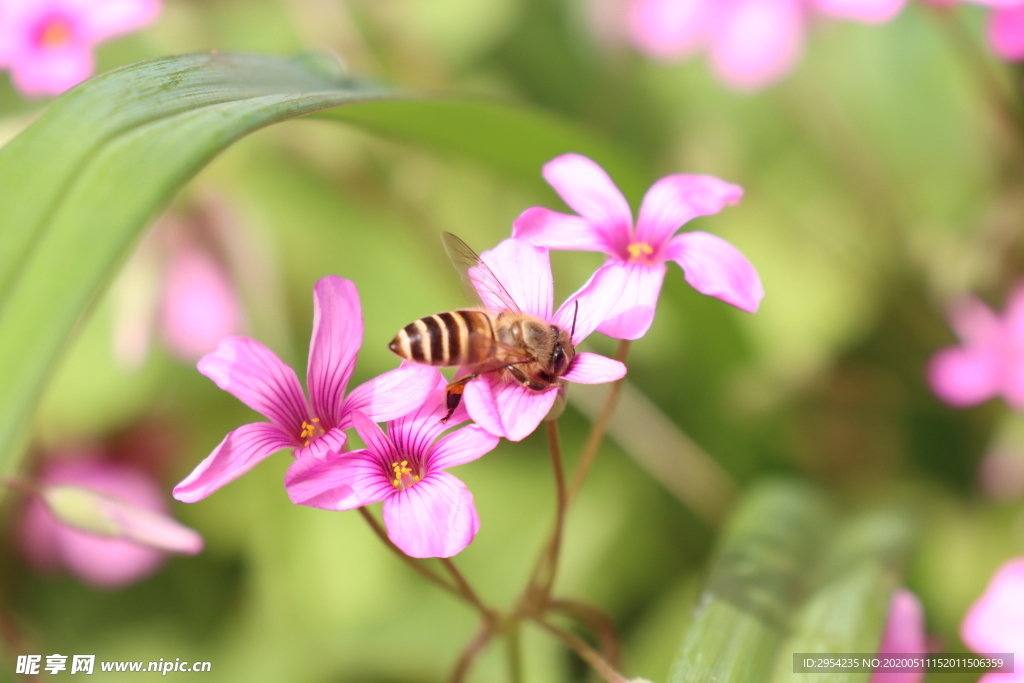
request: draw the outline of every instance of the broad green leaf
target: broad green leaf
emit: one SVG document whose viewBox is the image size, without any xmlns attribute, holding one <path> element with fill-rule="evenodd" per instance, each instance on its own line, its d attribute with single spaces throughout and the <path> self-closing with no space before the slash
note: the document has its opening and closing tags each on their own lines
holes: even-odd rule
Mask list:
<svg viewBox="0 0 1024 683">
<path fill-rule="evenodd" d="M 187 181 L 220 152 L 245 135 L 273 123 L 332 108 L 368 106 L 369 100 L 404 99 L 403 106 L 368 111 L 350 119 L 354 124 L 412 141 L 450 148 L 501 168 L 523 173 L 561 152 L 582 151 L 613 168 L 629 169 L 607 145 L 562 123 L 526 110 L 479 102 L 440 102 L 417 99 L 346 77 L 333 62 L 314 57 L 289 60 L 252 56 L 211 54 L 163 58 L 127 67 L 93 79 L 59 98 L 29 129 L 0 151 L 0 377 L 0 473 L 13 469 L 27 437 L 32 408 L 55 361 L 75 327 L 125 257 L 141 231 Z M 640 177 L 622 170 L 624 177 Z"/>
<path fill-rule="evenodd" d="M 791 637 L 780 651 L 773 683 L 868 683 L 871 673 L 793 673 L 793 653 L 837 654 L 842 653 L 877 653 L 888 612 L 892 593 L 898 586 L 901 566 L 912 535 L 912 529 L 908 520 L 897 513 L 870 512 L 849 522 L 837 536 L 819 582 L 801 610 Z"/>
<path fill-rule="evenodd" d="M 831 512 L 821 496 L 811 488 L 788 482 L 772 482 L 761 486 L 746 497 L 724 531 L 706 590 L 700 599 L 696 614 L 670 676 L 671 683 L 755 683 L 769 680 L 780 648 L 790 629 L 792 616 L 810 585 L 831 525 Z"/>
</svg>

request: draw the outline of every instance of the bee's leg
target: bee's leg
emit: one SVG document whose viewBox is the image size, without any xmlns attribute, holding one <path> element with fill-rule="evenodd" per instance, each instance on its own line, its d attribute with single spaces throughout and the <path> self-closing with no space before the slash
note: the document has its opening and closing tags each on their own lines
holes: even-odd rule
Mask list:
<svg viewBox="0 0 1024 683">
<path fill-rule="evenodd" d="M 527 377 L 525 373 L 519 368 L 514 365 L 509 365 L 506 368 L 515 378 L 520 384 L 535 391 L 542 391 L 550 387 L 549 385 L 534 381 Z"/>
<path fill-rule="evenodd" d="M 462 399 L 466 384 L 477 377 L 479 375 L 474 374 L 466 376 L 447 385 L 446 406 L 448 410 L 447 414 L 440 420 L 440 424 L 446 424 L 460 404 Z"/>
</svg>

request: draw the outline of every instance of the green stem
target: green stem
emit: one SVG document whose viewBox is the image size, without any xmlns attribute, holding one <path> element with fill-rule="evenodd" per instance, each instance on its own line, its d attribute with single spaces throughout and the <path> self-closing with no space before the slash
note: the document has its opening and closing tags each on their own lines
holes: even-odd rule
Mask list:
<svg viewBox="0 0 1024 683">
<path fill-rule="evenodd" d="M 520 622 L 518 618 L 513 617 L 506 625 L 506 635 L 509 677 L 509 683 L 522 683 L 523 679 L 521 649 L 521 631 Z"/>
<path fill-rule="evenodd" d="M 571 649 L 600 676 L 609 683 L 629 683 L 625 676 L 621 673 L 583 640 L 573 634 L 554 625 L 542 619 L 537 619 L 536 622 L 543 628 L 551 633 Z"/>
<path fill-rule="evenodd" d="M 601 413 L 593 425 L 574 473 L 568 490 L 567 505 L 573 501 L 579 492 L 595 460 L 614 412 L 623 380 L 621 379 L 613 383 Z M 625 364 L 630 348 L 631 341 L 622 339 L 615 359 Z"/>
<path fill-rule="evenodd" d="M 463 651 L 451 676 L 451 683 L 463 683 L 474 661 L 485 648 L 494 634 L 492 627 L 486 622 L 482 622 L 479 630 Z"/>
</svg>

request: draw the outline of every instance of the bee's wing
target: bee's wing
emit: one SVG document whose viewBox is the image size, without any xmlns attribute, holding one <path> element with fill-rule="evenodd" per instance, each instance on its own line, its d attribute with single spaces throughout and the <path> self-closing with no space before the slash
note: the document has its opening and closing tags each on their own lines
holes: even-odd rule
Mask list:
<svg viewBox="0 0 1024 683">
<path fill-rule="evenodd" d="M 464 292 L 470 301 L 478 304 L 485 305 L 479 292 L 486 292 L 501 301 L 503 309 L 515 312 L 521 312 L 519 307 L 515 302 L 505 287 L 489 267 L 481 261 L 479 256 L 463 241 L 452 233 L 444 232 L 442 236 L 444 246 L 453 264 L 462 277 Z"/>
</svg>

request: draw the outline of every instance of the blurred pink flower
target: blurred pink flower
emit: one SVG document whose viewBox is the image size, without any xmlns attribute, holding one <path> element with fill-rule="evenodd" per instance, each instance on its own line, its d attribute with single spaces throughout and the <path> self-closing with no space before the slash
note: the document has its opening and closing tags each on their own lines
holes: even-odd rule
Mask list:
<svg viewBox="0 0 1024 683">
<path fill-rule="evenodd" d="M 494 449 L 500 439 L 478 426 L 470 425 L 440 437 L 446 428 L 469 419 L 461 405 L 446 425 L 439 422 L 446 413 L 446 380 L 436 369 L 430 369 L 435 378 L 433 392 L 418 410 L 387 424 L 387 434 L 361 412 L 353 416 L 354 426 L 367 448 L 318 460 L 310 458 L 299 459 L 289 468 L 285 484 L 292 502 L 328 510 L 348 510 L 383 501 L 383 518 L 390 540 L 406 554 L 418 558 L 455 556 L 471 543 L 480 524 L 471 493 L 461 481 L 442 470 L 473 461 Z"/>
<path fill-rule="evenodd" d="M 1008 61 L 1024 61 L 1024 2 L 1018 1 L 1012 2 L 990 3 L 994 8 L 989 20 L 988 29 L 988 40 L 994 52 L 1002 59 Z"/>
<path fill-rule="evenodd" d="M 160 311 L 161 325 L 168 350 L 180 358 L 195 359 L 214 350 L 221 339 L 238 333 L 242 326 L 241 305 L 227 272 L 214 256 L 192 244 L 183 243 L 176 246 L 170 255 L 165 276 L 162 306 Z"/>
<path fill-rule="evenodd" d="M 878 651 L 878 655 L 901 654 L 928 654 L 926 639 L 923 609 L 919 600 L 912 592 L 905 588 L 900 588 L 893 594 L 884 634 Z M 871 683 L 920 683 L 926 675 L 922 672 L 875 672 L 871 679 Z"/>
<path fill-rule="evenodd" d="M 717 297 L 748 312 L 755 312 L 765 293 L 756 270 L 736 248 L 719 237 L 703 232 L 690 232 L 672 237 L 683 224 L 696 217 L 715 214 L 740 200 L 743 189 L 708 175 L 670 175 L 659 180 L 646 192 L 635 228 L 630 206 L 604 170 L 589 158 L 568 153 L 545 164 L 542 175 L 578 215 L 568 215 L 538 207 L 529 208 L 514 222 L 513 235 L 551 249 L 601 251 L 609 257 L 593 279 L 598 284 L 611 275 L 626 278 L 621 296 L 596 330 L 617 339 L 639 339 L 652 324 L 668 261 L 676 261 L 683 269 L 687 282 L 703 294 Z"/>
<path fill-rule="evenodd" d="M 941 399 L 954 406 L 965 407 L 977 404 L 1000 395 L 1015 409 L 1024 409 L 1024 283 L 1011 294 L 1005 315 L 1001 319 L 978 298 L 967 297 L 957 303 L 951 310 L 951 324 L 961 341 L 961 346 L 944 349 L 933 357 L 928 368 L 928 377 L 933 390 Z"/>
<path fill-rule="evenodd" d="M 961 625 L 960 633 L 962 641 L 974 652 L 982 654 L 993 653 L 1014 653 L 1016 661 L 1024 654 L 1024 557 L 1008 560 L 995 572 L 983 594 L 969 609 Z M 1015 673 L 987 673 L 979 679 L 979 683 L 1024 683 L 1024 668 L 1019 661 L 1014 662 Z"/>
<path fill-rule="evenodd" d="M 41 497 L 32 497 L 27 506 L 20 526 L 20 545 L 29 563 L 40 571 L 66 570 L 88 585 L 105 588 L 116 588 L 136 582 L 156 571 L 162 565 L 169 551 L 195 554 L 202 549 L 202 539 L 196 533 L 167 517 L 169 510 L 160 488 L 149 476 L 132 466 L 112 463 L 91 456 L 86 458 L 62 458 L 50 460 L 40 478 Z M 102 494 L 94 500 L 102 506 L 97 511 L 114 529 L 120 538 L 107 537 L 79 530 L 59 521 L 43 500 L 62 492 L 83 490 Z"/>
<path fill-rule="evenodd" d="M 795 67 L 803 52 L 804 35 L 811 14 L 815 12 L 833 17 L 872 23 L 888 22 L 900 12 L 907 0 L 633 0 L 628 4 L 627 28 L 631 42 L 641 51 L 656 59 L 669 60 L 686 59 L 702 52 L 708 53 L 714 73 L 727 86 L 740 91 L 757 90 L 785 76 Z"/>
<path fill-rule="evenodd" d="M 259 341 L 234 336 L 221 341 L 216 351 L 200 359 L 198 370 L 254 410 L 271 421 L 248 424 L 233 431 L 174 490 L 174 497 L 184 502 L 197 502 L 252 469 L 255 465 L 278 450 L 292 448 L 296 457 L 326 458 L 329 453 L 341 453 L 347 440 L 344 430 L 352 426 L 352 414 L 361 410 L 375 420 L 393 420 L 417 408 L 433 388 L 434 374 L 430 367 L 408 364 L 370 380 L 345 395 L 363 338 L 363 321 L 358 293 L 352 281 L 329 275 L 319 280 L 314 289 L 314 321 L 307 368 L 308 402 L 295 372 Z"/>
<path fill-rule="evenodd" d="M 524 313 L 532 315 L 572 333 L 573 344 L 577 346 L 605 320 L 625 286 L 625 274 L 621 272 L 610 273 L 600 278 L 594 277 L 572 296 L 552 315 L 554 291 L 548 249 L 512 237 L 480 255 L 480 260 L 487 268 L 470 268 L 469 275 L 485 306 L 494 311 L 508 310 L 511 303 Z M 562 387 L 555 386 L 543 391 L 535 391 L 517 382 L 504 380 L 500 373 L 488 373 L 471 381 L 465 386 L 464 398 L 470 417 L 492 434 L 518 442 L 533 432 L 552 408 Z M 627 374 L 623 363 L 593 353 L 577 352 L 561 379 L 573 382 L 595 384 L 615 381 Z M 505 290 L 514 301 L 508 302 L 495 293 Z"/>
<path fill-rule="evenodd" d="M 113 37 L 134 31 L 156 20 L 161 10 L 160 0 L 0 0 L 0 68 L 10 69 L 14 86 L 27 96 L 34 97 L 59 94 L 91 76 L 95 68 L 94 51 L 97 45 Z"/>
</svg>

